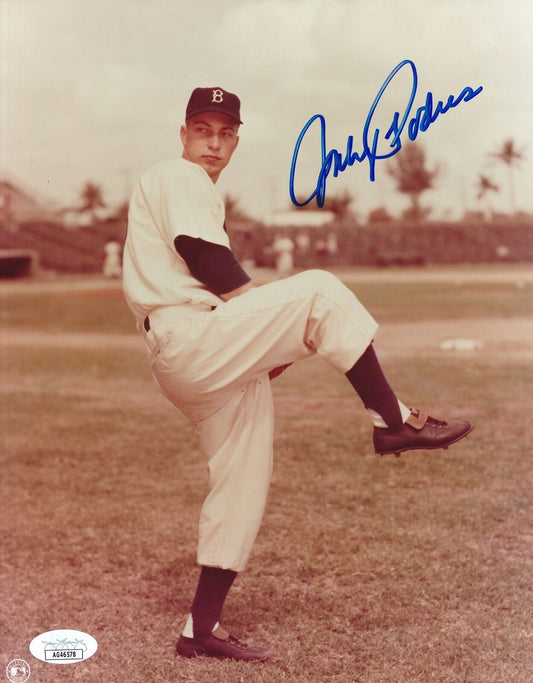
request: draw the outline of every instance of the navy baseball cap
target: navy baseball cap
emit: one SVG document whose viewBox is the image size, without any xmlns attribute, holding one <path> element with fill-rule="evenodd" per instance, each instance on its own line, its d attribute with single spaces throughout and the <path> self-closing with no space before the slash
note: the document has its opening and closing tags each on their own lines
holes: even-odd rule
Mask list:
<svg viewBox="0 0 533 683">
<path fill-rule="evenodd" d="M 218 112 L 231 118 L 237 123 L 242 124 L 240 117 L 240 101 L 237 95 L 230 93 L 219 87 L 212 88 L 196 88 L 191 95 L 186 110 L 186 119 L 201 113 L 210 112 Z"/>
</svg>

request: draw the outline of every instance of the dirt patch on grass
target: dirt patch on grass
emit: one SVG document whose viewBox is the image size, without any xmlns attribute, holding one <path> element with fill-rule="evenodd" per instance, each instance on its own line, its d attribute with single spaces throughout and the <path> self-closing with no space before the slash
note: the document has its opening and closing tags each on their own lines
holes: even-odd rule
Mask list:
<svg viewBox="0 0 533 683">
<path fill-rule="evenodd" d="M 478 354 L 482 356 L 498 354 L 507 355 L 511 354 L 525 357 L 533 354 L 533 319 L 523 317 L 507 318 L 491 318 L 475 318 L 455 320 L 429 321 L 410 323 L 389 323 L 380 327 L 376 339 L 376 347 L 382 353 L 396 354 L 431 353 L 443 353 L 447 355 Z M 448 350 L 442 348 L 441 344 L 450 342 L 452 348 Z M 471 349 L 467 343 L 471 342 Z"/>
</svg>

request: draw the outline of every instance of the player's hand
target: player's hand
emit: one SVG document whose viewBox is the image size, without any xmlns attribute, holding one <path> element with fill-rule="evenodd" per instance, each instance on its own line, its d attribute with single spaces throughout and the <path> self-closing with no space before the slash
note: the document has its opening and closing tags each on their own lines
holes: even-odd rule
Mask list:
<svg viewBox="0 0 533 683">
<path fill-rule="evenodd" d="M 273 369 L 269 372 L 269 376 L 270 380 L 272 380 L 277 377 L 289 367 L 293 364 L 292 363 L 288 363 L 281 366 L 279 366 Z"/>
</svg>

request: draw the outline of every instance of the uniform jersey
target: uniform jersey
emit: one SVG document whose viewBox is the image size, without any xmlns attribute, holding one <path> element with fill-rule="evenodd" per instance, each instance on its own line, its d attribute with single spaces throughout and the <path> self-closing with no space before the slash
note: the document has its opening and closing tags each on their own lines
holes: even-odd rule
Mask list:
<svg viewBox="0 0 533 683">
<path fill-rule="evenodd" d="M 198 165 L 181 158 L 175 158 L 157 164 L 143 175 L 135 188 L 131 198 L 128 222 L 128 233 L 124 249 L 123 278 L 125 297 L 139 323 L 156 308 L 190 303 L 217 306 L 221 298 L 193 274 L 187 261 L 176 247 L 176 240 L 184 237 L 204 245 L 218 246 L 229 253 L 229 239 L 224 227 L 224 203 L 207 173 Z"/>
</svg>

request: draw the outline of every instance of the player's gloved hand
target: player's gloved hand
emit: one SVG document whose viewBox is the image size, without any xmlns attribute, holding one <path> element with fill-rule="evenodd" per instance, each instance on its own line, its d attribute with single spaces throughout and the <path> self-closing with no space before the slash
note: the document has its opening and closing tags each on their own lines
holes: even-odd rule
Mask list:
<svg viewBox="0 0 533 683">
<path fill-rule="evenodd" d="M 281 366 L 279 366 L 273 369 L 269 372 L 269 376 L 270 380 L 272 380 L 277 377 L 291 365 L 292 365 L 292 363 L 288 363 Z"/>
</svg>

